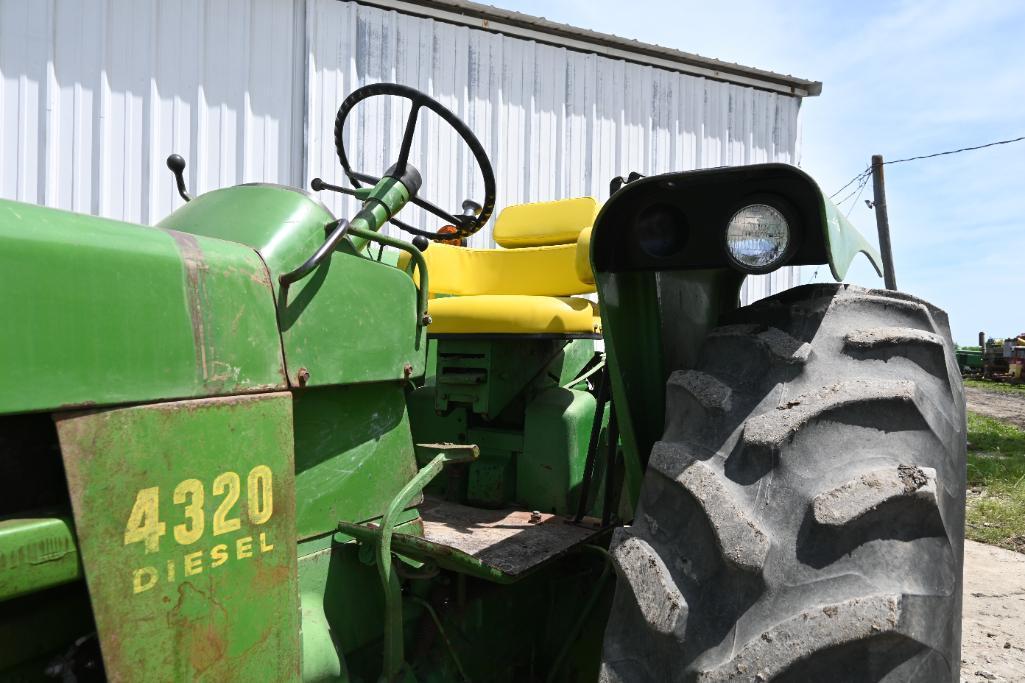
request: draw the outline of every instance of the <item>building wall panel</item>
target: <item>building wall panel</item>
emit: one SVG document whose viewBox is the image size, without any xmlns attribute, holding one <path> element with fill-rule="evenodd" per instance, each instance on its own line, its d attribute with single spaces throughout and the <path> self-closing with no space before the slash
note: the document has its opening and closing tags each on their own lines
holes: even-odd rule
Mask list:
<svg viewBox="0 0 1025 683">
<path fill-rule="evenodd" d="M 307 176 L 344 182 L 334 151 L 333 124 L 335 111 L 346 93 L 368 83 L 391 80 L 419 87 L 463 118 L 476 133 L 492 160 L 497 179 L 498 205 L 584 195 L 607 199 L 609 180 L 634 170 L 644 173 L 774 161 L 796 164 L 799 99 L 446 23 L 338 0 L 309 0 L 308 9 L 309 60 L 307 93 L 310 118 Z M 443 207 L 458 209 L 463 198 L 481 198 L 483 185 L 468 150 L 445 125 L 427 116 L 410 158 L 424 177 L 423 195 Z M 353 165 L 377 176 L 396 158 L 407 108 L 368 101 L 356 109 L 344 130 Z M 756 298 L 793 284 L 795 275 L 789 270 L 772 276 L 749 278 L 743 298 Z M 441 221 L 416 209 L 407 209 L 404 217 L 419 228 L 436 229 Z M 332 195 L 324 200 L 334 212 L 352 212 L 353 199 Z M 471 239 L 471 247 L 494 247 L 489 229 Z"/>
<path fill-rule="evenodd" d="M 426 91 L 469 123 L 492 159 L 498 184 L 498 205 L 589 194 L 606 200 L 610 178 L 636 170 L 643 173 L 770 161 L 796 163 L 799 99 L 340 0 L 0 0 L 0 193 L 2 197 L 144 223 L 155 223 L 180 203 L 163 160 L 173 151 L 186 156 L 189 188 L 199 193 L 238 182 L 272 182 L 305 187 L 314 176 L 343 185 L 333 134 L 335 110 L 347 94 L 363 84 L 382 81 L 401 82 Z M 464 198 L 481 198 L 483 183 L 468 150 L 439 118 L 426 115 L 410 156 L 424 177 L 423 196 L 454 211 Z M 398 101 L 368 101 L 355 112 L 344 133 L 353 165 L 378 175 L 396 158 L 407 107 Z M 790 270 L 748 282 L 744 299 L 793 284 Z M 402 217 L 423 228 L 438 228 L 437 220 L 412 207 Z M 336 213 L 352 212 L 352 200 L 325 193 L 324 201 Z M 488 228 L 471 240 L 473 247 L 495 246 Z"/>
<path fill-rule="evenodd" d="M 305 19 L 301 5 L 273 0 L 0 0 L 0 196 L 141 223 L 154 223 L 180 203 L 163 160 L 174 151 L 186 156 L 188 186 L 198 193 L 238 182 L 264 181 L 297 184 L 303 180 L 303 87 L 295 89 L 296 73 L 301 74 L 306 42 L 292 27 Z"/>
</svg>

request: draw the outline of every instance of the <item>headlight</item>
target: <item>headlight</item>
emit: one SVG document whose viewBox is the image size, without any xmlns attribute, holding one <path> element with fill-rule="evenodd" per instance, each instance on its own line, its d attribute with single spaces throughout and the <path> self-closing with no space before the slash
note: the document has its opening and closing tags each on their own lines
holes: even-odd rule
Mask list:
<svg viewBox="0 0 1025 683">
<path fill-rule="evenodd" d="M 791 231 L 786 219 L 780 211 L 770 205 L 758 203 L 745 206 L 735 213 L 729 221 L 726 232 L 726 245 L 729 255 L 742 269 L 754 272 L 764 272 L 770 270 L 781 262 L 791 241 Z"/>
</svg>

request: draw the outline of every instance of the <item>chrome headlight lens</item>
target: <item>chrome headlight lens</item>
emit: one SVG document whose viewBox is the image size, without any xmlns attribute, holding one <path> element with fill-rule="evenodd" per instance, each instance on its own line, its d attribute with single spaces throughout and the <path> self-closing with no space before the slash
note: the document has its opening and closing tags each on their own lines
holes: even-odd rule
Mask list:
<svg viewBox="0 0 1025 683">
<path fill-rule="evenodd" d="M 745 206 L 735 213 L 729 221 L 726 232 L 726 247 L 730 256 L 740 267 L 754 271 L 770 270 L 783 259 L 791 240 L 791 230 L 786 219 L 779 210 L 767 204 L 758 203 Z"/>
</svg>

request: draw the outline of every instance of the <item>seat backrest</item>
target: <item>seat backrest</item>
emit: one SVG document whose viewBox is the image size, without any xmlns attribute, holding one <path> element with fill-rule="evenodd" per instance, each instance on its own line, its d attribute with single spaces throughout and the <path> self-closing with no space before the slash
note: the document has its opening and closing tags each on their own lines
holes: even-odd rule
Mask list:
<svg viewBox="0 0 1025 683">
<path fill-rule="evenodd" d="M 429 293 L 464 296 L 486 294 L 511 295 L 566 296 L 595 292 L 593 278 L 583 277 L 577 268 L 579 243 L 511 249 L 475 249 L 434 243 L 424 253 L 429 275 Z M 406 267 L 409 258 L 404 254 L 399 259 L 399 267 Z"/>
<path fill-rule="evenodd" d="M 514 205 L 507 207 L 501 211 L 495 223 L 494 238 L 500 246 L 511 249 L 517 248 L 559 245 L 575 243 L 581 231 L 592 226 L 600 206 L 593 197 L 581 197 L 561 200 Z"/>
<path fill-rule="evenodd" d="M 596 292 L 589 260 L 589 247 L 591 227 L 600 206 L 591 197 L 510 206 L 503 210 L 496 221 L 495 239 L 503 249 L 475 249 L 434 242 L 424 253 L 428 268 L 430 294 L 465 296 L 487 294 L 512 295 L 567 296 Z M 399 256 L 399 267 L 406 268 L 410 257 L 404 253 Z"/>
</svg>

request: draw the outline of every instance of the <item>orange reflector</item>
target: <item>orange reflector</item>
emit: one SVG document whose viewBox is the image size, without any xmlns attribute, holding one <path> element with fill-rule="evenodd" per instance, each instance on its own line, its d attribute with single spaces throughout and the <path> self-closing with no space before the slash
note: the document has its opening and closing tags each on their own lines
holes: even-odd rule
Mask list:
<svg viewBox="0 0 1025 683">
<path fill-rule="evenodd" d="M 446 225 L 438 230 L 438 234 L 452 234 L 457 236 L 453 239 L 447 240 L 437 240 L 440 242 L 446 244 L 457 246 L 463 246 L 463 241 L 458 236 L 458 229 L 452 225 Z"/>
</svg>

